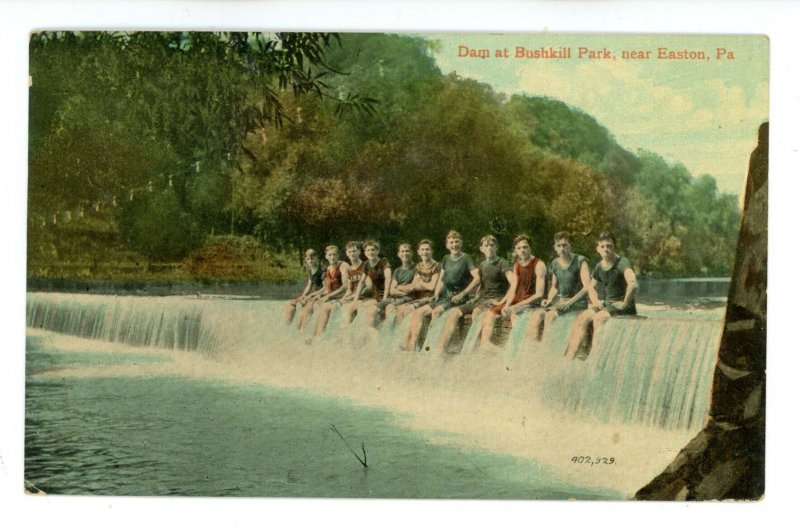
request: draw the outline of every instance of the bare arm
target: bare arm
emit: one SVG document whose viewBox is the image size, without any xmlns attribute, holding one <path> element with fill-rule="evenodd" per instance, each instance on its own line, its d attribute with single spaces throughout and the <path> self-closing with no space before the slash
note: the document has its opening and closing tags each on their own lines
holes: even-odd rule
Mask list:
<svg viewBox="0 0 800 532">
<path fill-rule="evenodd" d="M 342 278 L 342 285 L 337 289 L 327 293 L 320 299 L 324 302 L 341 293 L 346 289 L 347 283 L 348 278 L 349 280 L 348 271 L 348 267 L 347 263 L 342 263 L 340 267 Z M 327 288 L 324 290 L 327 292 Z"/>
<path fill-rule="evenodd" d="M 546 273 L 546 268 L 542 262 L 538 262 L 535 268 L 535 274 L 536 276 L 534 293 L 529 297 L 524 300 L 517 303 L 513 306 L 519 309 L 525 308 L 533 303 L 537 300 L 542 298 L 544 294 Z"/>
<path fill-rule="evenodd" d="M 597 283 L 596 279 L 592 278 L 590 283 L 587 289 L 587 293 L 589 298 L 590 306 L 596 310 L 602 309 L 603 304 L 600 302 L 596 287 Z"/>
<path fill-rule="evenodd" d="M 307 295 L 306 300 L 309 300 L 320 297 L 324 295 L 326 290 L 325 286 L 323 284 L 323 287 L 318 290 L 314 291 Z"/>
<path fill-rule="evenodd" d="M 586 262 L 582 262 L 580 269 L 580 276 L 582 284 L 582 288 L 575 295 L 563 303 L 559 303 L 558 307 L 562 307 L 566 308 L 574 303 L 584 296 L 588 291 L 588 287 L 591 283 L 591 280 L 588 269 L 588 266 Z"/>
<path fill-rule="evenodd" d="M 349 274 L 347 283 L 348 287 L 346 293 L 342 299 L 347 301 L 351 300 L 354 302 L 358 301 L 364 290 L 365 284 L 365 280 L 367 277 L 365 273 L 362 273 L 360 278 L 354 290 L 350 290 Z"/>
<path fill-rule="evenodd" d="M 553 273 L 551 280 L 551 288 L 546 299 L 542 300 L 541 305 L 544 307 L 548 306 L 554 299 L 558 293 L 558 285 L 557 276 Z"/>
<path fill-rule="evenodd" d="M 510 274 L 509 283 L 509 288 L 505 295 L 498 304 L 510 305 L 513 300 L 518 284 L 518 279 L 516 275 L 513 271 L 509 271 L 508 274 Z"/>
<path fill-rule="evenodd" d="M 383 299 L 389 299 L 391 284 L 385 281 L 392 278 L 392 273 L 391 269 L 387 266 L 384 270 L 384 290 Z"/>
<path fill-rule="evenodd" d="M 638 286 L 636 281 L 636 277 L 635 273 L 631 268 L 627 268 L 624 272 L 624 277 L 627 283 L 625 296 L 622 302 L 615 303 L 614 306 L 620 309 L 623 309 L 627 307 L 634 293 Z"/>
<path fill-rule="evenodd" d="M 436 276 L 437 280 L 434 291 L 433 298 L 434 301 L 438 299 L 444 286 L 443 276 L 440 274 L 443 272 L 439 272 L 439 275 Z M 433 282 L 433 276 L 431 280 Z"/>
<path fill-rule="evenodd" d="M 397 297 L 401 297 L 406 295 L 406 292 L 400 286 L 410 286 L 408 285 L 399 285 L 395 279 L 392 279 L 389 285 L 389 295 Z M 413 280 L 412 283 L 413 286 Z"/>
<path fill-rule="evenodd" d="M 393 278 L 390 285 L 389 294 L 392 296 L 398 297 L 402 297 L 407 295 L 413 291 L 417 285 L 418 281 L 418 275 L 415 275 L 411 282 L 401 285 Z"/>
<path fill-rule="evenodd" d="M 480 276 L 478 268 L 473 268 L 470 272 L 472 279 L 468 286 L 463 290 L 451 298 L 452 303 L 457 303 L 461 301 L 477 287 L 479 286 L 480 282 Z"/>
<path fill-rule="evenodd" d="M 305 285 L 304 289 L 293 301 L 296 303 L 302 302 L 304 299 L 309 293 L 311 289 L 312 283 L 311 279 L 308 279 L 307 283 Z"/>
</svg>

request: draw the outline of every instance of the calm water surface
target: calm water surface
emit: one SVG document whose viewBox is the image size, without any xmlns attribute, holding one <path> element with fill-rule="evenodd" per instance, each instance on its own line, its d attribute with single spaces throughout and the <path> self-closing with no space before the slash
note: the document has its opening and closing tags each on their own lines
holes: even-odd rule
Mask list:
<svg viewBox="0 0 800 532">
<path fill-rule="evenodd" d="M 49 372 L 58 368 L 86 369 L 124 364 L 161 364 L 165 359 L 151 355 L 57 350 L 41 342 L 39 337 L 27 338 L 25 480 L 51 494 L 256 496 L 544 499 L 622 499 L 621 493 L 586 489 L 561 482 L 556 475 L 534 462 L 430 442 L 436 436 L 402 428 L 395 413 L 360 407 L 348 402 L 262 386 L 160 376 L 94 377 L 90 374 Z M 364 442 L 369 468 L 365 470 L 330 427 L 333 423 L 357 452 Z"/>
</svg>

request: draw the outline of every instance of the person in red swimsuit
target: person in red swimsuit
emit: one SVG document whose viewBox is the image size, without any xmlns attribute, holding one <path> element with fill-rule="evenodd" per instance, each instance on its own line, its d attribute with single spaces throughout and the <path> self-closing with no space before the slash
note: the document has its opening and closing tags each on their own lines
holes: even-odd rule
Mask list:
<svg viewBox="0 0 800 532">
<path fill-rule="evenodd" d="M 511 317 L 512 325 L 516 323 L 517 317 L 522 311 L 529 310 L 541 300 L 544 295 L 546 272 L 545 264 L 531 253 L 530 239 L 527 235 L 521 234 L 514 239 L 514 249 L 517 259 L 513 267 L 513 278 L 507 293 L 501 302 L 485 313 L 482 320 L 481 345 L 488 344 L 497 320 L 500 316 Z M 543 311 L 538 313 L 543 315 Z"/>
<path fill-rule="evenodd" d="M 323 285 L 321 289 L 311 294 L 306 305 L 305 305 L 298 321 L 298 330 L 302 330 L 315 309 L 324 303 L 332 299 L 339 297 L 342 291 L 341 272 L 341 261 L 339 261 L 339 248 L 334 245 L 330 245 L 325 248 L 325 257 L 328 265 L 325 269 L 322 281 Z"/>
<path fill-rule="evenodd" d="M 348 267 L 347 264 L 339 260 L 339 248 L 334 245 L 326 246 L 326 258 L 328 262 L 328 266 L 325 273 L 325 293 L 318 299 L 319 309 L 314 335 L 319 335 L 326 327 L 330 313 L 334 307 L 344 295 L 346 288 L 344 281 Z"/>
<path fill-rule="evenodd" d="M 357 241 L 350 241 L 345 246 L 345 252 L 349 260 L 349 264 L 343 272 L 343 281 L 347 288 L 345 293 L 340 302 L 345 305 L 345 323 L 351 323 L 356 313 L 362 305 L 361 296 L 365 293 L 366 283 L 368 278 L 366 269 L 368 264 L 361 257 L 363 248 L 361 242 Z"/>
</svg>

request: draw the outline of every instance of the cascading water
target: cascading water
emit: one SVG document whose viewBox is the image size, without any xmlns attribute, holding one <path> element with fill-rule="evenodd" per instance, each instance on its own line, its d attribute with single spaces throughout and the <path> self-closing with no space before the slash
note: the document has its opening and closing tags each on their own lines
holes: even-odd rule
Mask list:
<svg viewBox="0 0 800 532">
<path fill-rule="evenodd" d="M 396 412 L 411 428 L 450 435 L 461 444 L 525 457 L 558 469 L 560 475 L 585 485 L 611 486 L 634 490 L 668 464 L 677 452 L 703 424 L 707 412 L 716 351 L 723 321 L 722 309 L 692 313 L 643 306 L 641 312 L 649 318 L 611 320 L 597 335 L 587 361 L 568 360 L 563 355 L 574 317 L 561 316 L 548 328 L 540 342 L 527 339 L 528 316 L 522 315 L 503 346 L 480 347 L 462 335 L 477 337 L 477 329 L 459 332 L 446 356 L 425 348 L 434 346 L 444 320 L 435 320 L 428 328 L 427 340 L 420 351 L 405 351 L 412 316 L 371 328 L 359 317 L 347 325 L 342 308 L 333 309 L 325 333 L 314 339 L 315 312 L 302 330 L 298 330 L 299 308 L 292 325 L 284 324 L 282 301 L 184 297 L 145 298 L 34 293 L 28 295 L 27 324 L 32 329 L 45 329 L 79 337 L 138 346 L 170 349 L 171 363 L 127 370 L 249 383 L 306 390 L 324 396 L 347 398 L 357 403 Z M 636 466 L 636 475 L 629 468 L 580 470 L 569 466 L 572 455 L 583 452 L 628 459 L 646 454 L 647 461 Z M 102 361 L 97 368 L 87 375 L 103 374 Z"/>
<path fill-rule="evenodd" d="M 590 356 L 585 362 L 575 364 L 571 371 L 560 373 L 546 383 L 543 395 L 551 405 L 559 404 L 602 420 L 651 424 L 663 427 L 698 429 L 704 421 L 710 397 L 711 378 L 721 334 L 721 325 L 718 319 L 701 316 L 611 320 L 596 335 Z"/>
<path fill-rule="evenodd" d="M 520 394 L 536 393 L 546 405 L 607 421 L 653 425 L 674 429 L 697 429 L 702 425 L 707 411 L 713 368 L 721 330 L 721 312 L 706 311 L 688 316 L 684 312 L 655 311 L 649 319 L 612 319 L 596 336 L 587 361 L 563 361 L 563 355 L 574 316 L 561 316 L 549 327 L 540 342 L 526 338 L 530 315 L 522 315 L 509 334 L 503 359 L 517 372 L 504 380 L 515 383 Z M 237 350 L 263 351 L 265 356 L 279 344 L 283 351 L 298 340 L 310 338 L 316 318 L 313 314 L 303 331 L 297 331 L 298 312 L 291 327 L 267 317 L 264 305 L 279 305 L 257 301 L 238 302 L 219 299 L 171 298 L 167 305 L 164 298 L 85 296 L 29 293 L 27 305 L 27 326 L 82 337 L 132 345 L 198 351 L 215 356 L 229 356 Z M 402 351 L 411 318 L 384 324 L 378 331 L 366 326 L 360 313 L 351 324 L 346 324 L 344 308 L 337 306 L 332 310 L 326 330 L 314 344 L 322 346 L 338 345 L 345 351 L 351 348 L 382 354 L 375 359 L 403 358 L 415 365 L 404 370 L 419 373 L 421 356 L 431 359 L 424 364 L 434 373 L 462 380 L 474 379 L 437 365 L 440 353 L 436 345 L 442 330 L 444 318 L 430 323 L 422 352 L 412 354 Z M 466 333 L 459 363 L 468 374 L 471 356 L 480 352 L 477 342 L 480 323 L 476 321 Z M 295 357 L 309 349 L 297 341 Z M 427 378 L 418 374 L 415 379 Z"/>
<path fill-rule="evenodd" d="M 209 351 L 213 350 L 214 338 L 211 329 L 204 327 L 203 309 L 196 305 L 164 305 L 162 299 L 135 297 L 104 297 L 33 293 L 28 295 L 26 306 L 27 326 L 49 330 L 69 335 L 136 346 L 159 347 L 171 349 Z"/>
</svg>

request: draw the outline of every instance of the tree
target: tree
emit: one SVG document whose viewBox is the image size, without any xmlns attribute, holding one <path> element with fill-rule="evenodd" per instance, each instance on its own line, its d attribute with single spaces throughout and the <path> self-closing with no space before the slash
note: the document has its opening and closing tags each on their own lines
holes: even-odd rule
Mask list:
<svg viewBox="0 0 800 532">
<path fill-rule="evenodd" d="M 284 107 L 283 92 L 299 96 L 307 94 L 335 102 L 340 113 L 346 108 L 371 113 L 376 102 L 353 93 L 342 97 L 328 89 L 324 77 L 334 72 L 325 64 L 325 54 L 338 42 L 335 33 L 276 33 L 230 32 L 220 33 L 152 32 L 120 33 L 45 32 L 32 35 L 30 47 L 33 85 L 31 90 L 30 181 L 32 222 L 50 219 L 53 209 L 73 209 L 87 205 L 119 205 L 133 192 L 170 189 L 171 206 L 204 231 L 223 230 L 223 222 L 234 212 L 233 179 L 243 155 L 242 145 L 250 132 L 294 120 L 293 110 Z M 121 211 L 106 209 L 97 212 L 119 216 Z"/>
</svg>

